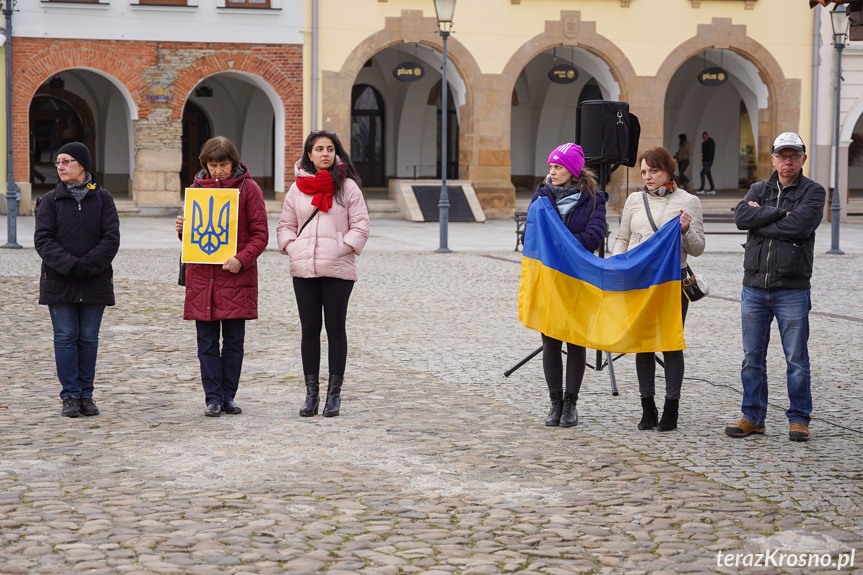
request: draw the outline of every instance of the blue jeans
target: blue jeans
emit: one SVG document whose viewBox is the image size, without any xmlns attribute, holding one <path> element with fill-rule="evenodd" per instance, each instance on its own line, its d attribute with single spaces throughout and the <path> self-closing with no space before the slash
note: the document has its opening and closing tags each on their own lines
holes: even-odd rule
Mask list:
<svg viewBox="0 0 863 575">
<path fill-rule="evenodd" d="M 99 331 L 105 305 L 89 304 L 52 304 L 48 306 L 53 326 L 55 359 L 58 378 L 62 386 L 60 398 L 92 398 L 93 394 Z"/>
<path fill-rule="evenodd" d="M 766 358 L 772 320 L 776 317 L 787 365 L 787 388 L 790 405 L 786 413 L 790 423 L 809 424 L 812 409 L 810 367 L 808 350 L 810 298 L 810 289 L 764 289 L 743 286 L 741 299 L 742 330 L 744 353 L 741 375 L 744 392 L 742 404 L 742 414 L 750 421 L 761 426 L 765 422 L 768 400 L 767 367 Z"/>
<path fill-rule="evenodd" d="M 234 399 L 238 389 L 244 354 L 245 319 L 227 319 L 211 321 L 196 321 L 198 352 L 206 404 L 215 404 L 221 406 Z M 222 339 L 222 344 L 220 352 L 220 330 Z"/>
</svg>

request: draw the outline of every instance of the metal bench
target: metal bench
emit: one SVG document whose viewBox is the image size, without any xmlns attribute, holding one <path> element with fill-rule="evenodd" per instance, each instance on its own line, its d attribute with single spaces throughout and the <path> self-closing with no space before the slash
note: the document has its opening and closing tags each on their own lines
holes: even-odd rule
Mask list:
<svg viewBox="0 0 863 575">
<path fill-rule="evenodd" d="M 514 251 L 518 251 L 520 245 L 523 249 L 524 230 L 527 219 L 527 211 L 514 211 L 514 219 L 516 223 L 516 245 Z"/>
</svg>

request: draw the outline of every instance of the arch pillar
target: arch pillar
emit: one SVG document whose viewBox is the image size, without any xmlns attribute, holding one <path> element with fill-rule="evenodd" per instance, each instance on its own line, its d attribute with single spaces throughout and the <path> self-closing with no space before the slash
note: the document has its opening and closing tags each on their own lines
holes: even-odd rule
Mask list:
<svg viewBox="0 0 863 575">
<path fill-rule="evenodd" d="M 683 42 L 669 54 L 654 77 L 650 79 L 653 95 L 662 107 L 659 111 L 659 118 L 663 117 L 666 90 L 675 72 L 689 59 L 708 49 L 730 50 L 745 58 L 755 66 L 768 92 L 767 107 L 758 109 L 757 167 L 757 179 L 764 180 L 773 172 L 770 158 L 773 139 L 780 133 L 787 131 L 799 132 L 802 83 L 800 79 L 787 79 L 779 63 L 765 47 L 747 35 L 746 26 L 733 24 L 731 18 L 713 18 L 710 24 L 698 24 L 696 35 Z M 644 141 L 645 130 L 642 122 L 642 149 L 652 145 L 662 145 L 662 124 L 660 123 L 657 140 Z"/>
<path fill-rule="evenodd" d="M 532 38 L 519 48 L 505 66 L 502 76 L 506 83 L 507 98 L 505 103 L 506 109 L 498 109 L 495 113 L 500 114 L 496 120 L 505 131 L 502 137 L 509 143 L 511 139 L 511 95 L 520 74 L 536 56 L 551 48 L 561 46 L 571 46 L 580 48 L 595 56 L 606 64 L 619 89 L 619 99 L 630 103 L 630 110 L 642 121 L 642 134 L 644 135 L 645 120 L 649 126 L 656 122 L 653 96 L 645 86 L 645 79 L 637 76 L 629 60 L 623 51 L 609 39 L 597 33 L 595 21 L 583 21 L 579 10 L 561 10 L 559 19 L 546 21 L 544 32 Z M 608 207 L 612 210 L 621 209 L 626 197 L 625 181 L 627 173 L 622 169 L 614 172 L 606 190 L 610 196 Z M 658 120 L 660 139 L 662 131 L 661 112 Z M 504 123 L 499 118 L 508 118 Z"/>
<path fill-rule="evenodd" d="M 487 218 L 511 218 L 515 205 L 515 190 L 510 177 L 509 140 L 509 126 L 510 106 L 513 82 L 504 80 L 500 75 L 482 74 L 471 54 L 458 40 L 456 36 L 450 36 L 448 42 L 448 66 L 455 66 L 466 85 L 465 103 L 459 111 L 459 179 L 470 179 Z M 321 70 L 322 126 L 342 134 L 350 134 L 351 90 L 361 68 L 368 59 L 387 47 L 404 43 L 420 43 L 442 50 L 442 42 L 437 32 L 437 23 L 434 17 L 427 17 L 422 10 L 403 10 L 400 17 L 386 17 L 384 28 L 368 37 L 349 54 L 340 71 Z M 350 138 L 341 138 L 346 147 L 350 145 Z"/>
</svg>

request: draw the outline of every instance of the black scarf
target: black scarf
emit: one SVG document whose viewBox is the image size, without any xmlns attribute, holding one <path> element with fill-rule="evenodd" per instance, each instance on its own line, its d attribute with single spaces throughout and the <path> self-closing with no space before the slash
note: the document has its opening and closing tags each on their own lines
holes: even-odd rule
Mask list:
<svg viewBox="0 0 863 575">
<path fill-rule="evenodd" d="M 555 201 L 559 201 L 564 198 L 574 194 L 580 192 L 579 188 L 575 185 L 567 186 L 556 186 L 552 184 L 549 175 L 546 179 L 545 184 L 555 199 Z"/>
</svg>

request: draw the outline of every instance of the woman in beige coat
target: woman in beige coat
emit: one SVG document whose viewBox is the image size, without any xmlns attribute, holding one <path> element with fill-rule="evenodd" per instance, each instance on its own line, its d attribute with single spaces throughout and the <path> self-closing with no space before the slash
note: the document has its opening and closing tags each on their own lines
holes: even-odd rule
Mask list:
<svg viewBox="0 0 863 575">
<path fill-rule="evenodd" d="M 685 268 L 688 255 L 698 256 L 704 251 L 705 241 L 701 203 L 697 197 L 677 187 L 672 175 L 676 173 L 676 164 L 669 151 L 660 146 L 646 151 L 640 159 L 641 175 L 645 185 L 643 192 L 630 194 L 625 203 L 617 236 L 612 251 L 614 255 L 624 253 L 643 242 L 655 232 L 648 218 L 644 201 L 646 195 L 653 220 L 658 228 L 679 214 L 682 236 L 681 266 Z M 666 386 L 665 402 L 661 421 L 655 403 L 655 357 L 653 353 L 636 353 L 636 365 L 643 415 L 637 428 L 644 430 L 657 427 L 658 431 L 669 431 L 677 428 L 680 392 L 684 374 L 684 356 L 682 350 L 663 352 Z M 681 291 L 682 313 L 684 323 L 688 307 L 688 301 Z"/>
</svg>

